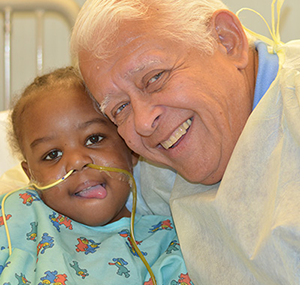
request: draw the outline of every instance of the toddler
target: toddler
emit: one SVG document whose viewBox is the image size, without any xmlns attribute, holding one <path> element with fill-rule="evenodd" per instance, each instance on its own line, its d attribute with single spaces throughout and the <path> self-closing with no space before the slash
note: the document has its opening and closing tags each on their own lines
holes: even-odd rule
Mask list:
<svg viewBox="0 0 300 285">
<path fill-rule="evenodd" d="M 132 182 L 125 174 L 132 172 L 138 158 L 130 150 L 118 134 L 115 125 L 102 115 L 97 104 L 91 99 L 75 69 L 67 66 L 37 78 L 25 90 L 12 111 L 12 126 L 11 143 L 14 149 L 22 155 L 22 167 L 30 180 L 37 188 L 28 187 L 0 197 L 3 212 L 0 221 L 0 284 L 143 284 L 155 284 L 153 276 L 147 271 L 153 272 L 157 283 L 175 285 L 181 283 L 191 284 L 182 256 L 178 240 L 171 217 L 154 215 L 144 216 L 137 214 L 134 221 L 135 239 L 142 255 L 151 267 L 152 271 L 144 265 L 136 250 L 130 237 L 130 211 L 126 206 Z M 123 170 L 123 174 L 109 171 L 110 168 Z M 98 171 L 96 166 L 103 166 L 104 170 Z"/>
</svg>

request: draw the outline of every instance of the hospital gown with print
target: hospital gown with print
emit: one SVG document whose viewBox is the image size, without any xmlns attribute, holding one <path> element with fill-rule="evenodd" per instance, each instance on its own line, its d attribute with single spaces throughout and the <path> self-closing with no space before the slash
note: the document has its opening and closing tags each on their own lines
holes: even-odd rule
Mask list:
<svg viewBox="0 0 300 285">
<path fill-rule="evenodd" d="M 130 218 L 123 218 L 116 222 L 104 226 L 92 227 L 78 223 L 62 215 L 45 205 L 36 192 L 32 190 L 24 189 L 11 194 L 4 203 L 5 214 L 12 246 L 12 255 L 9 254 L 7 234 L 5 230 L 3 214 L 0 214 L 0 284 L 12 285 L 17 284 L 96 284 L 142 284 L 149 285 L 153 284 L 148 271 L 132 246 L 130 238 Z M 171 217 L 167 216 L 150 215 L 146 216 L 136 215 L 134 228 L 135 238 L 139 248 L 151 267 L 156 278 L 157 284 L 175 285 L 180 283 L 193 284 L 190 280 L 182 257 L 180 247 Z"/>
</svg>

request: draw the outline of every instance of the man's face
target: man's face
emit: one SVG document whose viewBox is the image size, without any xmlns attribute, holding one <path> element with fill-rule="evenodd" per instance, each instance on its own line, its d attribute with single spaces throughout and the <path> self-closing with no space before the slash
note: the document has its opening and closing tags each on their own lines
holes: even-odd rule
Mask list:
<svg viewBox="0 0 300 285">
<path fill-rule="evenodd" d="M 139 25 L 133 21 L 122 26 L 118 38 L 112 43 L 117 52 L 105 60 L 101 60 L 84 51 L 80 53 L 80 68 L 88 88 L 99 103 L 107 116 L 118 126 L 118 131 L 132 150 L 152 161 L 172 167 L 188 180 L 206 184 L 216 183 L 221 179 L 237 140 L 251 111 L 251 105 L 243 71 L 236 68 L 231 59 L 227 56 L 227 49 L 219 43 L 213 56 L 205 55 L 195 48 L 158 36 L 147 24 Z"/>
</svg>

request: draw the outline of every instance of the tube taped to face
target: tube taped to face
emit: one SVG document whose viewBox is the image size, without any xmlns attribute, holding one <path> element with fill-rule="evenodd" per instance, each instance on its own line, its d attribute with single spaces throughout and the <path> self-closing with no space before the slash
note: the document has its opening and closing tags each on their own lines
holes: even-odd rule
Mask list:
<svg viewBox="0 0 300 285">
<path fill-rule="evenodd" d="M 44 186 L 39 185 L 40 183 L 36 181 L 32 181 L 30 184 L 30 186 L 37 190 L 44 190 L 49 189 L 57 185 L 62 182 L 71 175 L 74 171 L 75 170 L 70 170 L 67 174 L 58 180 L 52 183 L 48 184 Z"/>
<path fill-rule="evenodd" d="M 111 167 L 105 166 L 100 166 L 93 164 L 88 164 L 85 166 L 99 171 L 100 171 L 104 173 L 109 177 L 114 180 L 127 182 L 132 189 L 134 183 L 134 179 L 131 173 L 126 170 L 118 168 Z M 60 184 L 64 181 L 71 175 L 75 172 L 74 168 L 68 172 L 61 178 L 57 180 L 49 182 L 45 185 L 44 184 L 37 181 L 32 180 L 30 184 L 30 186 L 34 188 L 36 190 L 41 190 L 39 191 L 47 190 L 59 185 Z M 105 180 L 105 177 L 103 177 L 103 180 Z"/>
<path fill-rule="evenodd" d="M 157 285 L 156 280 L 151 268 L 143 255 L 137 246 L 134 236 L 134 221 L 136 210 L 137 195 L 136 184 L 133 175 L 128 171 L 123 169 L 111 167 L 95 165 L 96 164 L 88 164 L 85 166 L 104 173 L 111 179 L 121 181 L 127 182 L 131 189 L 133 198 L 131 216 L 131 225 L 130 238 L 133 246 L 139 256 L 146 267 L 152 279 L 153 285 Z M 36 181 L 30 183 L 30 186 L 35 190 L 43 191 L 48 190 L 62 183 L 76 171 L 71 169 L 66 175 L 59 179 L 46 185 L 42 185 L 42 184 Z M 11 243 L 8 226 L 7 225 L 6 219 L 3 219 L 7 237 L 9 248 L 9 253 L 11 256 Z M 17 189 L 6 194 L 2 201 L 2 216 L 5 217 L 5 211 L 4 204 L 8 196 L 21 189 Z"/>
</svg>

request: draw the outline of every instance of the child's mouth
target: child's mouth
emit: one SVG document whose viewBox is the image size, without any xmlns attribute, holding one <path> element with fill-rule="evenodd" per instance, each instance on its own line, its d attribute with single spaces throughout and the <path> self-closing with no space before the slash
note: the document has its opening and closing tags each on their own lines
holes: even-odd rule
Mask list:
<svg viewBox="0 0 300 285">
<path fill-rule="evenodd" d="M 75 192 L 75 196 L 85 198 L 91 198 L 104 199 L 107 195 L 107 191 L 105 187 L 105 184 L 96 184 L 98 185 L 88 187 L 76 193 Z"/>
</svg>

